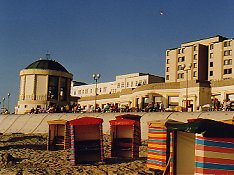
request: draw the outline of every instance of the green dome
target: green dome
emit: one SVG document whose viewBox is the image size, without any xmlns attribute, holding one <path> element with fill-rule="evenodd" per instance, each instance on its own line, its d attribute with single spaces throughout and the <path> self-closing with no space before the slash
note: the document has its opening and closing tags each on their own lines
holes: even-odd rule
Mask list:
<svg viewBox="0 0 234 175">
<path fill-rule="evenodd" d="M 61 64 L 53 60 L 42 59 L 37 61 L 36 61 L 32 63 L 24 69 L 37 69 L 52 70 L 66 72 L 68 72 Z"/>
</svg>

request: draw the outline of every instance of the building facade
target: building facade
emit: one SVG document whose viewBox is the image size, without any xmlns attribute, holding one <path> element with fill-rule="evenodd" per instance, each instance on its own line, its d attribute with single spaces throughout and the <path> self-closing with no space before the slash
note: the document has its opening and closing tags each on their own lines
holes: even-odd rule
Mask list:
<svg viewBox="0 0 234 175">
<path fill-rule="evenodd" d="M 149 84 L 156 83 L 164 82 L 164 78 L 162 77 L 157 76 L 149 74 L 143 73 L 134 73 L 132 74 L 120 75 L 116 76 L 116 80 L 112 82 L 98 83 L 97 90 L 97 94 L 99 95 L 116 93 L 120 92 L 125 89 L 128 89 L 135 88 L 138 86 Z M 71 89 L 71 95 L 74 96 L 84 97 L 91 96 L 95 95 L 95 92 L 96 84 L 84 85 L 76 85 L 74 84 Z"/>
<path fill-rule="evenodd" d="M 46 59 L 39 60 L 33 63 L 20 72 L 20 91 L 18 104 L 16 108 L 16 113 L 20 114 L 28 111 L 32 108 L 46 108 L 50 105 L 64 105 L 70 102 L 71 104 L 71 99 L 78 99 L 78 103 L 84 108 L 94 108 L 95 104 L 102 108 L 108 104 L 118 105 L 118 107 L 125 106 L 132 108 L 144 109 L 147 105 L 163 104 L 165 108 L 172 109 L 181 108 L 187 111 L 197 111 L 200 107 L 211 103 L 213 99 L 218 100 L 221 104 L 228 99 L 234 102 L 234 87 L 233 56 L 232 51 L 234 48 L 234 40 L 218 35 L 216 36 L 180 44 L 180 47 L 166 50 L 165 65 L 165 78 L 145 73 L 136 73 L 116 76 L 115 81 L 98 83 L 96 88 L 96 84 L 88 84 L 81 82 L 71 82 L 72 78 L 72 74 L 67 71 L 62 65 L 54 61 Z M 97 89 L 97 95 L 95 92 Z"/>
<path fill-rule="evenodd" d="M 224 70 L 229 73 L 226 69 L 230 68 L 228 66 L 224 67 L 224 60 L 229 59 L 224 56 L 224 54 L 230 54 L 230 48 L 224 50 L 224 43 L 228 42 L 227 38 L 218 35 L 218 36 L 213 37 L 190 42 L 181 44 L 181 46 L 177 48 L 171 49 L 167 49 L 166 52 L 165 78 L 165 82 L 175 82 L 186 81 L 186 79 L 191 80 L 205 81 L 210 80 L 220 80 L 226 77 L 221 76 L 221 74 L 224 74 Z M 218 69 L 218 71 L 214 73 L 214 69 Z M 225 76 L 230 78 L 230 75 Z"/>
<path fill-rule="evenodd" d="M 31 109 L 35 109 L 39 108 L 42 109 L 46 109 L 50 106 L 54 105 L 58 106 L 62 106 L 68 104 L 70 96 L 71 82 L 73 75 L 66 70 L 61 64 L 55 61 L 46 59 L 41 59 L 34 62 L 28 66 L 24 69 L 20 71 L 20 84 L 19 99 L 15 111 L 16 114 L 20 114 L 29 113 Z"/>
<path fill-rule="evenodd" d="M 143 108 L 150 103 L 163 103 L 166 108 L 174 109 L 177 105 L 183 108 L 188 108 L 188 111 L 194 111 L 198 110 L 200 106 L 210 104 L 212 99 L 217 98 L 221 103 L 227 99 L 234 100 L 234 79 L 233 66 L 232 62 L 233 58 L 232 51 L 234 46 L 233 39 L 231 39 L 218 35 L 213 37 L 198 40 L 184 43 L 182 43 L 180 47 L 166 50 L 165 77 L 165 82 L 156 82 L 152 83 L 142 80 L 145 83 L 140 86 L 136 86 L 136 76 L 133 81 L 131 81 L 129 75 L 123 75 L 119 77 L 117 75 L 115 82 L 103 83 L 98 84 L 98 96 L 96 97 L 97 103 L 102 107 L 109 103 L 127 104 L 131 107 L 136 107 Z M 95 90 L 95 85 L 87 85 L 87 86 L 77 88 L 73 87 L 71 88 L 75 90 L 71 93 L 74 95 L 76 90 L 80 89 L 80 93 L 76 93 L 76 95 L 81 97 L 79 103 L 84 107 L 94 105 L 95 93 L 92 89 L 90 93 L 84 94 L 90 91 L 81 89 L 89 87 Z"/>
</svg>

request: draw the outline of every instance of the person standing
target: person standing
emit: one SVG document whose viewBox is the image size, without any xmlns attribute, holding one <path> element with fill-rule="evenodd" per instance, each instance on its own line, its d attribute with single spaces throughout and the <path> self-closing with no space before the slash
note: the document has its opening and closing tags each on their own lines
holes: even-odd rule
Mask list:
<svg viewBox="0 0 234 175">
<path fill-rule="evenodd" d="M 159 108 L 160 112 L 164 112 L 164 104 L 161 102 L 160 101 Z"/>
</svg>

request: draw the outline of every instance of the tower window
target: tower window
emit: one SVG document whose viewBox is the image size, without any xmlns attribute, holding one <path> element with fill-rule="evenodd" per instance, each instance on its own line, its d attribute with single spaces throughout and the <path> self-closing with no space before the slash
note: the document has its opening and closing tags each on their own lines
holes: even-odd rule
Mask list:
<svg viewBox="0 0 234 175">
<path fill-rule="evenodd" d="M 232 69 L 231 68 L 229 69 L 224 69 L 224 74 L 231 74 L 232 73 Z"/>
<path fill-rule="evenodd" d="M 232 60 L 230 59 L 226 60 L 224 60 L 224 65 L 232 65 Z"/>
<path fill-rule="evenodd" d="M 228 56 L 232 55 L 232 50 L 225 50 L 224 52 L 224 56 Z"/>
<path fill-rule="evenodd" d="M 210 46 L 210 50 L 211 50 L 215 47 L 214 46 L 212 43 Z"/>
<path fill-rule="evenodd" d="M 224 47 L 232 46 L 231 45 L 231 41 L 225 41 L 224 43 Z"/>
<path fill-rule="evenodd" d="M 169 80 L 169 75 L 166 75 L 166 80 Z"/>
<path fill-rule="evenodd" d="M 169 56 L 170 51 L 167 51 L 167 56 Z"/>
<path fill-rule="evenodd" d="M 186 57 L 179 57 L 178 60 L 178 62 L 184 62 L 185 58 Z"/>
<path fill-rule="evenodd" d="M 57 100 L 58 98 L 58 77 L 56 76 L 49 76 L 48 89 L 48 99 L 52 99 Z"/>
<path fill-rule="evenodd" d="M 210 62 L 210 67 L 213 67 L 213 62 Z"/>
</svg>

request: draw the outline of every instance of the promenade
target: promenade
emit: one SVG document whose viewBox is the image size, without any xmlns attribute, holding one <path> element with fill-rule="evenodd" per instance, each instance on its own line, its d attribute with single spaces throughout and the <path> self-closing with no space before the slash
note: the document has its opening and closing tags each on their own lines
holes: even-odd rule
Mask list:
<svg viewBox="0 0 234 175">
<path fill-rule="evenodd" d="M 44 134 L 48 133 L 48 126 L 47 121 L 52 120 L 60 119 L 69 120 L 86 116 L 91 116 L 101 118 L 104 120 L 103 125 L 103 130 L 104 134 L 109 134 L 110 125 L 108 121 L 115 119 L 115 116 L 126 114 L 133 114 L 142 116 L 141 119 L 141 131 L 142 139 L 145 140 L 148 138 L 148 129 L 147 122 L 151 121 L 160 120 L 165 120 L 169 119 L 178 121 L 185 122 L 189 119 L 203 118 L 208 119 L 212 119 L 217 121 L 233 119 L 234 111 L 213 111 L 211 112 L 148 112 L 126 113 L 54 113 L 32 114 L 17 115 L 13 114 L 5 115 L 0 115 L 0 133 L 5 134 L 15 133 L 34 134 Z"/>
</svg>

